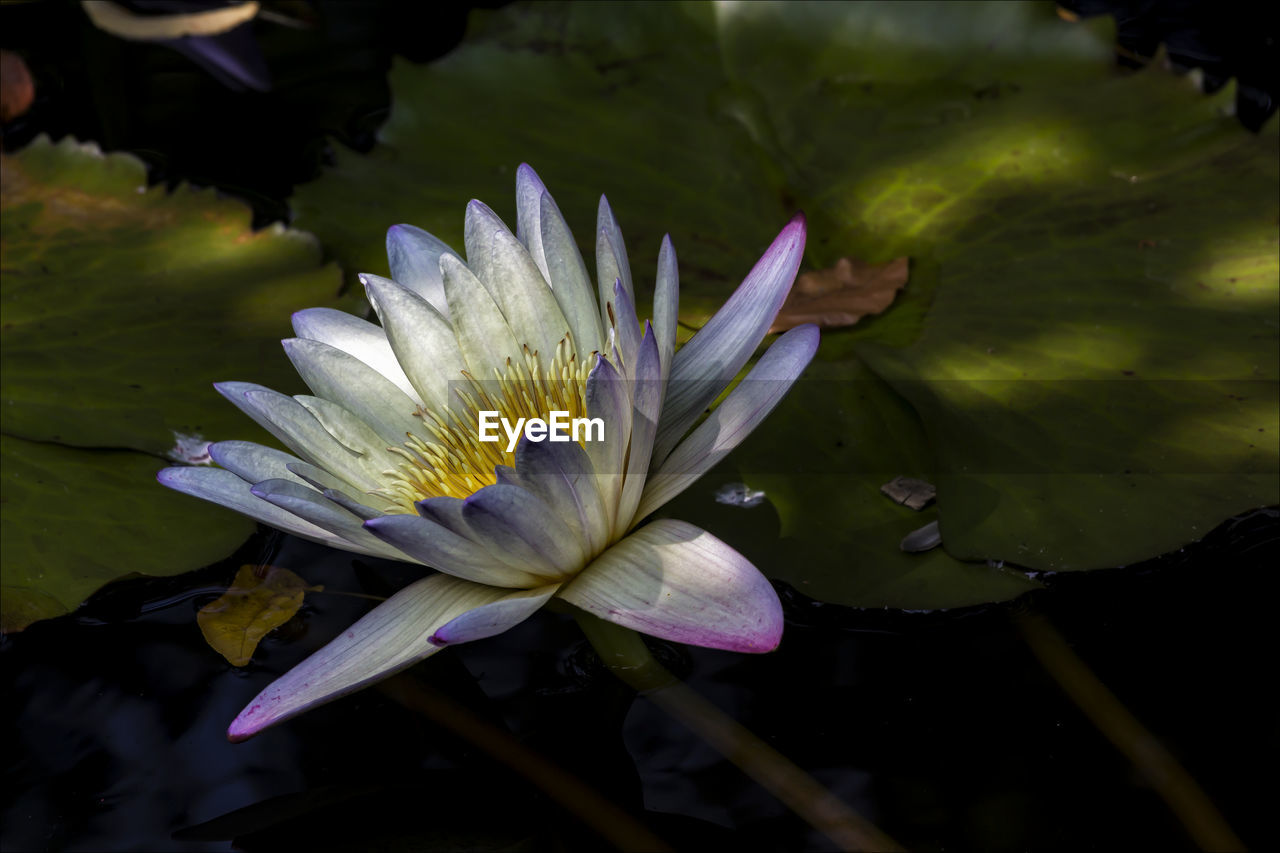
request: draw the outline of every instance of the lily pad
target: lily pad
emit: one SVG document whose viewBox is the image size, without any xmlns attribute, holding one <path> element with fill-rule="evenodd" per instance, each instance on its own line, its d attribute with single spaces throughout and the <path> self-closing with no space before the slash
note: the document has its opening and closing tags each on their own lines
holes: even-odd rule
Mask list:
<svg viewBox="0 0 1280 853">
<path fill-rule="evenodd" d="M 1159 68 L 1120 78 L 1110 71 L 1110 40 L 1034 4 L 735 4 L 673 6 L 589 4 L 514 6 L 475 17 L 468 41 L 429 67 L 397 66 L 392 72 L 393 113 L 372 156 L 339 155 L 335 166 L 296 197 L 300 224 L 314 230 L 350 268 L 385 273 L 381 235 L 389 221 L 413 221 L 460 245 L 463 203 L 474 194 L 513 219 L 512 169 L 523 160 L 539 169 L 582 244 L 590 246 L 596 193 L 606 191 L 622 224 L 637 281 L 646 282 L 661 233 L 670 231 L 680 256 L 683 322 L 695 326 L 719 304 L 795 207 L 809 212 L 808 263 L 821 269 L 847 254 L 875 264 L 910 256 L 911 281 L 888 312 L 826 335 L 807 383 L 734 458 L 743 482 L 767 491 L 805 556 L 764 568 L 815 595 L 850 605 L 936 607 L 1009 597 L 1032 584 L 987 566 L 1004 560 L 1035 568 L 1085 568 L 1125 563 L 1179 546 L 1242 508 L 1277 501 L 1275 441 L 1249 448 L 1243 431 L 1275 431 L 1276 125 L 1261 138 L 1247 134 L 1223 111 L 1231 95 L 1208 98 Z M 878 486 L 902 473 L 938 484 L 938 508 L 917 515 L 884 500 Z M 937 513 L 946 550 L 902 555 L 898 542 Z M 890 410 L 920 419 L 914 431 L 878 422 Z M 881 448 L 897 444 L 909 465 L 877 461 Z M 865 456 L 827 458 L 835 440 Z"/>
<path fill-rule="evenodd" d="M 0 405 L 3 409 L 4 630 L 69 610 L 104 583 L 128 573 L 177 574 L 226 557 L 247 536 L 253 524 L 229 512 L 160 488 L 153 478 L 166 454 L 189 460 L 203 435 L 206 439 L 247 438 L 271 440 L 209 387 L 218 379 L 251 379 L 286 390 L 301 385 L 279 346 L 293 310 L 334 301 L 342 279 L 335 265 L 323 266 L 314 237 L 278 227 L 254 233 L 247 206 L 207 191 L 147 189 L 144 165 L 127 154 L 102 155 L 94 146 L 43 140 L 1 160 L 4 335 L 0 342 Z"/>
<path fill-rule="evenodd" d="M 254 528 L 253 522 L 220 507 L 170 493 L 155 484 L 155 474 L 165 463 L 145 454 L 124 450 L 90 450 L 29 441 L 5 435 L 0 436 L 0 536 L 4 541 L 0 631 L 20 630 L 36 620 L 65 614 L 107 582 L 130 574 L 171 575 L 216 562 L 245 540 Z"/>
</svg>

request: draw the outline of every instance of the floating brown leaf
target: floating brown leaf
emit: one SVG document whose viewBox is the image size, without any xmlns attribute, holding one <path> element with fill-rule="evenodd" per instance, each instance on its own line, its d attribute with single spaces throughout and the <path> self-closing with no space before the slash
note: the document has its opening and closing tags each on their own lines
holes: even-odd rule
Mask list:
<svg viewBox="0 0 1280 853">
<path fill-rule="evenodd" d="M 883 264 L 873 264 L 846 257 L 839 259 L 833 267 L 801 274 L 771 327 L 770 332 L 780 332 L 805 323 L 813 323 L 823 328 L 835 328 L 853 325 L 865 316 L 879 314 L 889 307 L 908 280 L 908 257 L 900 257 Z"/>
<path fill-rule="evenodd" d="M 258 644 L 267 633 L 288 621 L 300 609 L 306 591 L 318 591 L 323 588 L 308 586 L 302 578 L 287 569 L 268 566 L 263 577 L 259 577 L 253 565 L 244 565 L 239 570 L 230 588 L 218 599 L 202 608 L 197 615 L 197 621 L 204 637 L 211 647 L 222 655 L 234 666 L 244 666 L 249 662 Z"/>
</svg>

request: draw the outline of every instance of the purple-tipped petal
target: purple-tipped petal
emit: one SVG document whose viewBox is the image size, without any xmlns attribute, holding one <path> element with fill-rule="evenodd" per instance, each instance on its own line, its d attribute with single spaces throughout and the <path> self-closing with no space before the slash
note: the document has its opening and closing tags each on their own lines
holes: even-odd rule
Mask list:
<svg viewBox="0 0 1280 853">
<path fill-rule="evenodd" d="M 363 528 L 363 519 L 308 485 L 285 479 L 270 479 L 254 484 L 249 491 L 255 496 L 341 538 L 345 542 L 341 547 L 359 546 L 364 553 L 374 554 L 392 559 L 403 559 L 403 554 L 394 548 L 380 541 Z"/>
<path fill-rule="evenodd" d="M 507 591 L 472 583 L 445 575 L 433 575 L 409 585 L 378 606 L 328 644 L 264 689 L 231 723 L 227 737 L 234 742 L 242 741 L 266 728 L 390 676 L 437 652 L 441 647 L 430 640 L 437 631 L 475 608 L 490 606 L 512 595 Z M 517 599 L 529 598 L 527 593 L 515 593 Z"/>
<path fill-rule="evenodd" d="M 501 633 L 526 619 L 543 606 L 560 589 L 561 584 L 552 584 L 541 588 L 510 594 L 498 601 L 472 609 L 445 624 L 429 638 L 430 643 L 440 646 L 475 641 Z"/>
<path fill-rule="evenodd" d="M 296 337 L 319 341 L 348 353 L 379 372 L 408 395 L 414 395 L 414 389 L 396 357 L 383 329 L 374 324 L 341 311 L 329 308 L 310 308 L 295 313 L 292 318 Z"/>
<path fill-rule="evenodd" d="M 518 484 L 539 497 L 570 527 L 572 534 L 583 542 L 588 556 L 594 556 L 605 548 L 609 540 L 609 526 L 594 472 L 587 453 L 578 442 L 522 441 L 516 448 L 515 465 Z"/>
<path fill-rule="evenodd" d="M 610 302 L 615 321 L 614 326 L 616 333 L 616 347 L 621 356 L 621 371 L 626 378 L 633 379 L 635 375 L 637 352 L 639 348 L 641 333 L 633 296 L 620 281 L 615 281 L 613 292 Z"/>
<path fill-rule="evenodd" d="M 726 303 L 674 356 L 654 456 L 659 462 L 667 456 L 687 430 L 730 382 L 747 361 L 770 327 L 792 286 L 804 251 L 806 227 L 803 215 L 799 214 L 788 223 Z"/>
<path fill-rule="evenodd" d="M 516 171 L 517 238 L 527 249 L 531 257 L 548 282 L 554 281 L 549 273 L 543 241 L 541 220 L 542 204 L 542 197 L 546 192 L 546 187 L 531 166 L 521 162 Z"/>
<path fill-rule="evenodd" d="M 621 281 L 627 293 L 634 293 L 626 249 L 621 230 L 606 197 L 602 195 L 598 206 L 596 254 L 599 301 L 603 327 L 607 328 L 610 322 L 604 311 L 605 303 L 613 299 L 614 281 Z"/>
<path fill-rule="evenodd" d="M 182 466 L 162 469 L 157 475 L 158 481 L 167 487 L 226 507 L 276 528 L 321 544 L 363 554 L 385 556 L 381 551 L 370 550 L 309 522 L 254 495 L 251 491 L 251 485 L 230 471 L 205 467 Z"/>
<path fill-rule="evenodd" d="M 688 523 L 662 518 L 638 530 L 605 552 L 559 592 L 559 597 L 599 617 L 631 629 L 665 639 L 714 648 L 745 652 L 767 652 L 777 647 L 784 626 L 781 605 L 770 583 L 747 559 L 710 534 Z"/>
<path fill-rule="evenodd" d="M 640 519 L 656 510 L 688 487 L 722 459 L 754 430 L 779 402 L 812 359 L 819 342 L 817 326 L 803 324 L 781 335 L 746 376 L 725 399 L 650 475 L 637 514 Z"/>
<path fill-rule="evenodd" d="M 625 472 L 625 458 L 630 439 L 632 414 L 630 393 L 625 380 L 607 359 L 599 357 L 588 378 L 585 395 L 587 418 L 599 418 L 603 421 L 604 441 L 586 441 L 586 450 L 597 478 L 597 484 L 611 530 L 617 518 L 618 502 Z"/>
<path fill-rule="evenodd" d="M 440 267 L 440 258 L 444 255 L 459 256 L 453 249 L 430 233 L 411 225 L 400 224 L 388 228 L 386 244 L 391 278 L 421 296 L 446 318 L 450 317 L 450 307 L 446 299 Z"/>
<path fill-rule="evenodd" d="M 625 478 L 619 501 L 619 507 L 613 528 L 613 539 L 619 539 L 639 520 L 635 516 L 644 488 L 662 403 L 663 388 L 658 345 L 651 325 L 646 320 L 644 336 L 638 346 L 632 386 L 632 408 L 631 433 Z"/>
<path fill-rule="evenodd" d="M 483 546 L 430 519 L 414 515 L 394 514 L 368 520 L 363 527 L 378 538 L 423 563 L 455 577 L 494 587 L 521 589 L 530 589 L 546 585 L 548 579 L 531 571 L 519 570 L 499 560 Z"/>
<path fill-rule="evenodd" d="M 658 345 L 665 395 L 665 383 L 670 373 L 675 350 L 678 315 L 679 290 L 677 257 L 670 236 L 663 237 L 658 259 L 658 269 L 654 295 L 652 322 Z"/>
<path fill-rule="evenodd" d="M 581 541 L 543 500 L 525 489 L 506 484 L 492 484 L 481 489 L 463 501 L 462 515 L 481 543 L 492 552 L 527 566 L 530 571 L 550 581 L 558 581 L 572 575 L 585 564 L 586 558 Z"/>
</svg>

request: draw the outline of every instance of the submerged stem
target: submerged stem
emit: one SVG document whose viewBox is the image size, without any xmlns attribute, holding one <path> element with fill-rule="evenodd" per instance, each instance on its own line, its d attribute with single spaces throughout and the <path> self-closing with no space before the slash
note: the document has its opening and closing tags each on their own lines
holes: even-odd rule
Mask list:
<svg viewBox="0 0 1280 853">
<path fill-rule="evenodd" d="M 618 677 L 698 735 L 817 830 L 823 833 L 843 851 L 902 851 L 901 846 L 835 796 L 804 771 L 667 671 L 649 652 L 639 634 L 580 611 L 573 614 L 603 663 Z"/>
</svg>

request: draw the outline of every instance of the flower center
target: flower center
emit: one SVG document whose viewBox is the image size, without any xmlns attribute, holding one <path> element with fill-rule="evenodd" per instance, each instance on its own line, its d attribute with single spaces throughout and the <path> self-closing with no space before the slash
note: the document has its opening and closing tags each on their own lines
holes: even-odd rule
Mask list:
<svg viewBox="0 0 1280 853">
<path fill-rule="evenodd" d="M 444 412 L 418 410 L 414 414 L 423 421 L 424 436 L 410 434 L 403 446 L 387 448 L 403 459 L 398 468 L 385 472 L 387 487 L 370 492 L 388 502 L 394 511 L 416 514 L 415 501 L 441 496 L 464 498 L 497 481 L 495 470 L 498 465 L 514 466 L 514 451 L 507 452 L 508 438 L 502 434 L 497 442 L 479 440 L 479 412 L 498 411 L 498 417 L 514 425 L 522 418 L 547 418 L 553 412 L 568 412 L 571 419 L 586 416 L 586 381 L 595 358 L 579 361 L 569 335 L 565 335 L 549 363 L 526 345 L 520 358 L 508 358 L 505 373 L 494 370 L 494 379 L 482 381 L 462 371 L 463 382 L 450 392 L 456 403 Z"/>
</svg>

